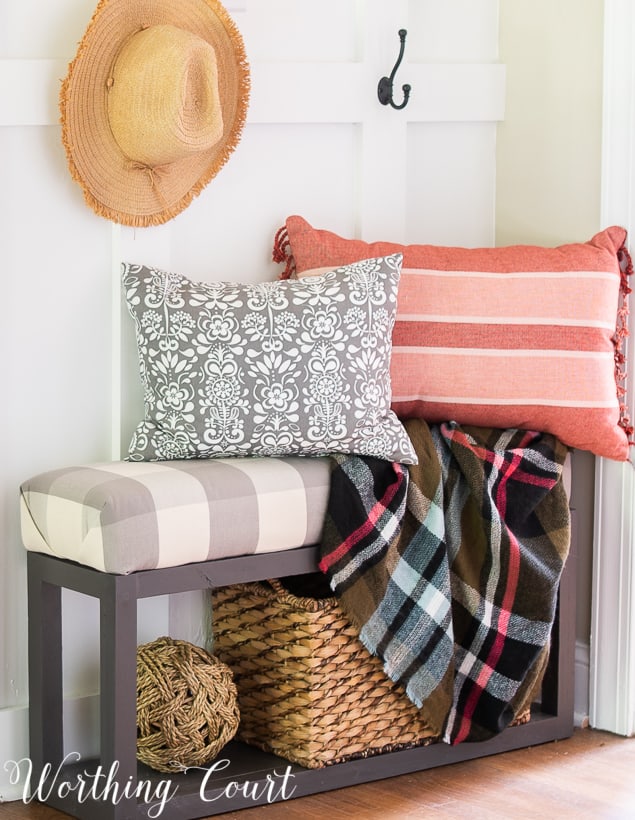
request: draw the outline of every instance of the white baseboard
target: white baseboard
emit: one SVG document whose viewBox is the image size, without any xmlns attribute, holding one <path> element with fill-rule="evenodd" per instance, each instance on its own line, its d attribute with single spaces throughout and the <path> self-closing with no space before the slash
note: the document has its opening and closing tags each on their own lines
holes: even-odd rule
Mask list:
<svg viewBox="0 0 635 820">
<path fill-rule="evenodd" d="M 29 747 L 28 734 L 28 708 L 24 706 L 0 710 L 0 803 L 19 800 L 25 797 L 25 782 L 28 766 Z M 96 757 L 98 753 L 99 723 L 99 700 L 97 695 L 86 696 L 66 699 L 64 705 L 64 723 L 65 753 L 76 751 L 84 758 Z"/>
<path fill-rule="evenodd" d="M 0 802 L 19 800 L 23 795 L 23 788 L 18 784 L 12 784 L 10 775 L 11 771 L 10 761 L 19 761 L 23 758 L 28 756 L 29 751 L 28 736 L 28 707 L 0 709 Z"/>
<path fill-rule="evenodd" d="M 579 641 L 576 641 L 575 654 L 575 680 L 574 703 L 574 723 L 576 727 L 586 727 L 589 723 L 589 712 L 590 708 L 589 693 L 590 653 L 590 644 Z"/>
</svg>

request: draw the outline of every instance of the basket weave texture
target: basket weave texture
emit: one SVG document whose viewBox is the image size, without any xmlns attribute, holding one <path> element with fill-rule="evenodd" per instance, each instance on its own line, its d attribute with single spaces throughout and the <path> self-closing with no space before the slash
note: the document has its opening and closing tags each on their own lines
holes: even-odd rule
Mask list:
<svg viewBox="0 0 635 820">
<path fill-rule="evenodd" d="M 351 759 L 438 741 L 438 736 L 422 719 L 418 709 L 408 700 L 402 689 L 387 678 L 379 660 L 371 655 L 359 640 L 357 631 L 344 616 L 336 598 L 298 597 L 275 579 L 267 582 L 242 584 L 215 589 L 212 594 L 215 654 L 232 669 L 237 689 L 241 720 L 237 735 L 241 740 L 308 768 L 317 768 Z"/>
<path fill-rule="evenodd" d="M 235 734 L 239 723 L 236 688 L 228 667 L 203 649 L 188 642 L 163 637 L 137 648 L 137 758 L 148 766 L 162 772 L 174 772 L 190 766 L 202 766 L 212 761 Z"/>
</svg>

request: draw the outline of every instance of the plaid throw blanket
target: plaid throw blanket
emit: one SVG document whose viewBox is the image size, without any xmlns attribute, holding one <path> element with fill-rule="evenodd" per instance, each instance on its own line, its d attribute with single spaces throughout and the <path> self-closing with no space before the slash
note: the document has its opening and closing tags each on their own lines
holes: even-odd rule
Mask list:
<svg viewBox="0 0 635 820">
<path fill-rule="evenodd" d="M 382 659 L 387 676 L 402 683 L 409 698 L 424 711 L 423 717 L 451 744 L 484 739 L 502 730 L 515 718 L 518 705 L 525 700 L 545 654 L 554 618 L 558 583 L 569 545 L 569 508 L 561 476 L 567 448 L 552 436 L 528 431 L 461 427 L 453 422 L 430 428 L 423 420 L 412 420 L 405 423 L 420 462 L 413 468 L 360 456 L 334 456 L 330 497 L 324 530 L 320 567 L 370 652 Z"/>
</svg>

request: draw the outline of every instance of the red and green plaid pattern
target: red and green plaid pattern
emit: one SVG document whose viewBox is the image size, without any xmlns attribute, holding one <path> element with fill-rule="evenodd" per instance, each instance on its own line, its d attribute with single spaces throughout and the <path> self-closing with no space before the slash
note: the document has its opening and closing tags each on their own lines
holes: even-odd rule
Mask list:
<svg viewBox="0 0 635 820">
<path fill-rule="evenodd" d="M 437 725 L 444 723 L 444 739 L 450 743 L 485 739 L 502 730 L 514 717 L 514 705 L 521 700 L 533 667 L 549 639 L 554 616 L 558 582 L 569 543 L 569 509 L 561 474 L 567 450 L 554 436 L 528 431 L 463 427 L 450 423 L 430 428 L 423 420 L 411 420 L 406 425 L 420 461 L 410 468 L 355 456 L 337 458 L 332 474 L 329 507 L 324 529 L 321 566 L 368 649 L 382 659 L 388 677 L 401 682 L 411 700 Z"/>
</svg>

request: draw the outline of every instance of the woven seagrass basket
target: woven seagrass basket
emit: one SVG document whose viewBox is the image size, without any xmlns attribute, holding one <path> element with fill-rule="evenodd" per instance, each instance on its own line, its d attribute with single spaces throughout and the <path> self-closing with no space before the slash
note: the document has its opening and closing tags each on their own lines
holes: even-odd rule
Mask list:
<svg viewBox="0 0 635 820">
<path fill-rule="evenodd" d="M 214 652 L 233 672 L 241 718 L 237 738 L 308 768 L 317 768 L 351 759 L 434 742 L 439 737 L 422 719 L 418 710 L 407 698 L 401 689 L 387 678 L 378 659 L 372 656 L 360 642 L 356 630 L 345 617 L 327 586 L 328 597 L 322 597 L 324 590 L 316 592 L 314 575 L 297 579 L 240 584 L 216 589 L 212 594 L 214 629 Z"/>
</svg>

